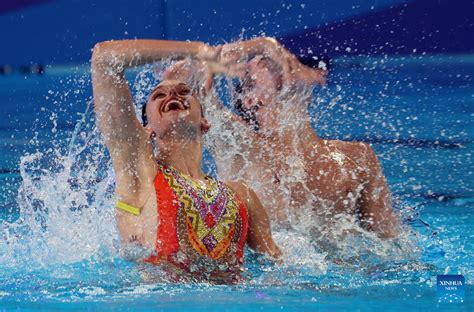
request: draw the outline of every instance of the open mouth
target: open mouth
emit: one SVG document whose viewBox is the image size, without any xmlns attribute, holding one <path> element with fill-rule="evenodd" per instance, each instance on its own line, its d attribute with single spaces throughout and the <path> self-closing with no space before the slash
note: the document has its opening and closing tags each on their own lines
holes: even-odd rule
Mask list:
<svg viewBox="0 0 474 312">
<path fill-rule="evenodd" d="M 186 110 L 189 108 L 189 104 L 185 101 L 180 100 L 175 98 L 172 98 L 166 102 L 162 105 L 162 112 L 165 113 L 172 111 L 175 111 Z"/>
</svg>

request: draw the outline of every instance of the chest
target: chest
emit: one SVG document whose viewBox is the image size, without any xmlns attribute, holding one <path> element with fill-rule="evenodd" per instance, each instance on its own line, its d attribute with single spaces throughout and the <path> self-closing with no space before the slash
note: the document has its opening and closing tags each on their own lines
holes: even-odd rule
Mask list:
<svg viewBox="0 0 474 312">
<path fill-rule="evenodd" d="M 245 177 L 256 189 L 260 198 L 271 206 L 270 210 L 280 210 L 292 207 L 298 209 L 308 206 L 318 209 L 334 209 L 341 211 L 354 210 L 363 187 L 362 171 L 351 162 L 337 155 L 329 155 L 316 161 L 302 157 L 290 157 L 262 158 L 258 161 L 253 161 L 251 166 L 246 169 Z M 284 158 L 284 162 L 279 161 Z"/>
<path fill-rule="evenodd" d="M 158 207 L 158 213 L 161 219 L 158 237 L 164 242 L 173 240 L 165 233 L 176 233 L 177 244 L 181 250 L 191 250 L 202 256 L 213 259 L 221 258 L 238 244 L 239 238 L 245 234 L 244 223 L 246 224 L 246 217 L 242 214 L 240 202 L 232 191 L 222 183 L 211 179 L 205 187 L 197 185 L 177 172 L 164 170 L 163 176 L 166 185 L 157 190 L 158 202 L 163 204 Z"/>
<path fill-rule="evenodd" d="M 245 243 L 247 230 L 247 217 L 245 208 L 232 190 L 221 182 L 211 179 L 205 185 L 201 185 L 176 171 L 165 167 L 159 171 L 154 181 L 155 203 L 150 202 L 143 210 L 141 215 L 132 220 L 133 216 L 125 216 L 122 228 L 122 235 L 130 239 L 138 238 L 140 242 L 154 252 L 145 262 L 159 263 L 164 260 L 175 263 L 179 267 L 190 269 L 204 263 L 206 268 L 213 268 L 222 263 L 237 263 L 242 257 L 242 250 Z"/>
</svg>

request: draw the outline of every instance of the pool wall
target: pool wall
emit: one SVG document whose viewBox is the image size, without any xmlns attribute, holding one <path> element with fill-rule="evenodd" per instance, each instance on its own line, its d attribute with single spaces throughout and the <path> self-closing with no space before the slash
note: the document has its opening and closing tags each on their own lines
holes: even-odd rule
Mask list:
<svg viewBox="0 0 474 312">
<path fill-rule="evenodd" d="M 232 1 L 200 1 L 198 5 L 190 6 L 187 0 L 173 0 L 163 1 L 147 0 L 133 3 L 127 0 L 105 1 L 70 1 L 50 0 L 22 1 L 4 0 L 0 5 L 0 25 L 2 42 L 8 42 L 0 51 L 0 65 L 9 64 L 16 66 L 33 63 L 46 64 L 75 64 L 89 62 L 91 48 L 96 42 L 113 39 L 158 38 L 181 40 L 200 40 L 214 44 L 257 35 L 265 35 L 278 37 L 295 52 L 307 53 L 309 47 L 317 54 L 324 54 L 329 56 L 386 53 L 390 54 L 405 53 L 468 53 L 474 51 L 474 42 L 470 39 L 474 26 L 470 13 L 474 10 L 473 1 L 461 0 L 454 5 L 445 0 L 435 1 L 425 0 L 407 1 L 399 0 L 357 1 L 353 0 L 325 1 L 275 1 L 271 0 L 255 1 L 250 0 Z"/>
</svg>

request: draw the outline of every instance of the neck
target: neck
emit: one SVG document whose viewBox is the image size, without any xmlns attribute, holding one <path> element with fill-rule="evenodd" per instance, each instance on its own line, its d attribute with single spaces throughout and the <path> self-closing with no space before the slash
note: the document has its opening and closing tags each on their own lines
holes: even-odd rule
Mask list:
<svg viewBox="0 0 474 312">
<path fill-rule="evenodd" d="M 283 123 L 279 122 L 278 125 L 273 125 L 264 128 L 276 129 L 266 132 L 264 131 L 259 135 L 264 136 L 269 146 L 279 146 L 279 151 L 285 155 L 294 154 L 296 150 L 305 155 L 313 150 L 315 146 L 322 144 L 325 141 L 319 137 L 311 125 L 311 121 L 306 110 L 303 112 L 292 112 L 291 117 L 288 113 L 289 119 L 286 119 Z M 282 118 L 277 119 L 281 122 Z"/>
<path fill-rule="evenodd" d="M 202 150 L 202 139 L 200 136 L 195 139 L 177 139 L 175 138 L 167 140 L 164 139 L 156 140 L 159 152 L 158 157 L 160 160 L 174 167 L 183 173 L 197 179 L 204 179 L 205 175 L 201 170 Z"/>
</svg>

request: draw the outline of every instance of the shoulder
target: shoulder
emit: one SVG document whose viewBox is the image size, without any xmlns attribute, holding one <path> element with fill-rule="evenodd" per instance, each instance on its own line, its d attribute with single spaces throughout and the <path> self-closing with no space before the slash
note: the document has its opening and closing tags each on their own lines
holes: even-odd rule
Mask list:
<svg viewBox="0 0 474 312">
<path fill-rule="evenodd" d="M 366 179 L 374 182 L 378 181 L 382 181 L 384 178 L 383 170 L 379 160 L 373 148 L 368 144 L 364 142 L 346 142 L 338 141 L 343 143 L 345 143 L 341 145 L 345 146 L 347 155 L 349 157 L 358 165 L 365 180 Z"/>
<path fill-rule="evenodd" d="M 239 198 L 245 205 L 247 209 L 251 209 L 258 204 L 259 201 L 257 196 L 255 192 L 245 183 L 244 182 L 226 181 L 225 183 Z"/>
<path fill-rule="evenodd" d="M 372 176 L 380 174 L 381 169 L 379 161 L 373 148 L 368 144 L 364 142 L 359 142 L 353 141 L 353 142 L 337 140 L 325 140 L 323 144 L 327 147 L 327 150 L 323 149 L 324 153 L 328 153 L 328 156 L 337 157 L 337 159 L 347 159 L 346 165 L 362 175 L 360 177 L 365 179 Z"/>
<path fill-rule="evenodd" d="M 334 149 L 355 161 L 360 165 L 367 165 L 377 160 L 377 157 L 372 147 L 368 143 L 362 142 L 353 141 L 351 142 L 347 141 L 335 140 L 327 140 L 326 143 L 330 148 L 330 149 Z"/>
<path fill-rule="evenodd" d="M 243 200 L 249 195 L 251 191 L 252 191 L 248 185 L 242 182 L 232 181 L 225 181 L 225 184 L 233 191 Z"/>
<path fill-rule="evenodd" d="M 330 140 L 325 140 L 326 144 L 330 147 L 336 148 L 341 151 L 349 155 L 359 155 L 364 153 L 372 149 L 370 145 L 364 142 L 354 141 L 331 140 Z"/>
</svg>

